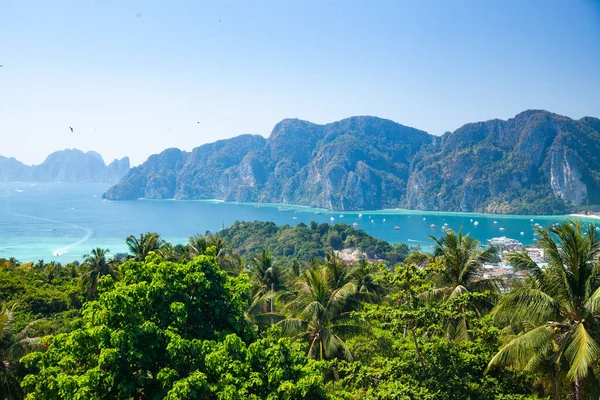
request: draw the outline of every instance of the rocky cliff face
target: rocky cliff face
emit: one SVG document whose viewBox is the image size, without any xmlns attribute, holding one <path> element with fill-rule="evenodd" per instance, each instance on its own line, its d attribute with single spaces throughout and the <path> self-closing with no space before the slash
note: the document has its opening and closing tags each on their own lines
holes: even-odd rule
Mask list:
<svg viewBox="0 0 600 400">
<path fill-rule="evenodd" d="M 598 173 L 600 166 L 597 154 L 600 149 L 600 137 L 595 127 L 598 119 L 588 118 L 577 121 L 544 111 L 533 110 L 524 112 L 507 121 L 496 120 L 466 125 L 454 132 L 444 135 L 440 144 L 423 150 L 416 156 L 407 191 L 407 206 L 414 209 L 514 213 L 566 213 L 572 206 L 587 203 L 600 204 Z"/>
<path fill-rule="evenodd" d="M 558 146 L 551 149 L 550 154 L 550 182 L 554 196 L 572 204 L 581 205 L 588 199 L 587 186 L 582 180 L 582 163 L 577 153 L 563 146 Z"/>
<path fill-rule="evenodd" d="M 23 164 L 14 158 L 7 158 L 0 155 L 0 182 L 27 181 L 31 179 L 31 174 L 30 167 Z"/>
<path fill-rule="evenodd" d="M 260 136 L 247 135 L 202 146 L 189 153 L 180 153 L 179 163 L 166 163 L 166 152 L 153 156 L 140 167 L 132 169 L 120 184 L 110 189 L 105 196 L 110 199 L 161 198 L 179 198 L 184 199 L 217 198 L 232 201 L 293 203 L 344 210 L 394 207 L 405 194 L 411 160 L 423 145 L 431 143 L 433 138 L 427 133 L 386 120 L 372 117 L 356 117 L 325 125 L 319 125 L 304 121 L 290 119 L 279 122 L 267 140 Z"/>
<path fill-rule="evenodd" d="M 129 172 L 120 183 L 109 190 L 106 195 L 109 199 L 162 198 L 199 199 L 214 198 L 232 201 L 294 203 L 340 210 L 355 210 L 404 207 L 425 210 L 472 211 L 508 213 L 560 213 L 577 204 L 600 204 L 600 120 L 588 117 L 577 121 L 548 112 L 532 110 L 524 112 L 507 121 L 497 120 L 469 124 L 439 137 L 383 119 L 372 117 L 355 117 L 325 125 L 292 119 L 285 120 L 276 125 L 268 140 L 252 134 L 201 146 L 188 153 L 173 148 L 149 158 L 147 162 Z"/>
<path fill-rule="evenodd" d="M 79 150 L 65 150 L 50 154 L 42 164 L 35 166 L 27 166 L 12 158 L 0 157 L 0 181 L 6 182 L 15 181 L 48 182 L 90 182 L 117 183 L 129 170 L 129 159 L 126 157 L 121 160 L 115 160 L 107 167 L 101 156 L 95 152 L 85 153 Z"/>
</svg>

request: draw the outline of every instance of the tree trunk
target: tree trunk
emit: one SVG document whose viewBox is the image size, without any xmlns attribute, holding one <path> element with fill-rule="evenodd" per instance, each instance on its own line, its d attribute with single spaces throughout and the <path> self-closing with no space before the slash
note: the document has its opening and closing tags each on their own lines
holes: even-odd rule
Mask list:
<svg viewBox="0 0 600 400">
<path fill-rule="evenodd" d="M 558 377 L 558 373 L 556 370 L 553 381 L 554 396 L 554 400 L 560 400 L 560 390 Z"/>
<path fill-rule="evenodd" d="M 542 399 L 547 397 L 545 391 L 544 385 L 540 383 L 536 384 L 538 385 L 534 385 L 534 388 L 537 392 L 537 396 L 538 398 Z"/>
<path fill-rule="evenodd" d="M 578 376 L 576 374 L 575 381 L 575 385 L 574 383 L 575 389 L 575 400 L 583 400 L 582 398 L 582 394 L 581 385 L 580 385 Z"/>
<path fill-rule="evenodd" d="M 413 341 L 415 345 L 415 349 L 417 354 L 418 359 L 421 364 L 423 371 L 424 374 L 427 374 L 427 368 L 425 363 L 422 357 L 419 345 L 417 340 L 415 327 L 411 325 L 410 329 L 412 333 Z M 410 299 L 407 303 L 407 307 L 409 312 L 411 311 Z"/>
<path fill-rule="evenodd" d="M 417 355 L 423 369 L 424 374 L 427 374 L 427 368 L 422 357 L 416 336 L 415 328 L 411 328 L 413 339 L 414 342 Z"/>
<path fill-rule="evenodd" d="M 274 283 L 272 283 L 271 288 L 272 295 L 270 300 L 270 312 L 273 313 L 274 311 Z"/>
</svg>

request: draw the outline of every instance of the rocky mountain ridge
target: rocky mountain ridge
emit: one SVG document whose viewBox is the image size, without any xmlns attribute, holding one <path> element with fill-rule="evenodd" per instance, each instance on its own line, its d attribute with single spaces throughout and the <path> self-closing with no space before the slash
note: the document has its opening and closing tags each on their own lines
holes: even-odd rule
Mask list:
<svg viewBox="0 0 600 400">
<path fill-rule="evenodd" d="M 13 158 L 0 157 L 0 182 L 26 181 L 31 182 L 69 182 L 74 183 L 85 182 L 108 183 L 116 183 L 127 174 L 130 168 L 129 158 L 116 159 L 107 166 L 100 154 L 91 151 L 86 153 L 75 149 L 68 149 L 50 154 L 42 164 L 31 166 L 26 165 Z"/>
<path fill-rule="evenodd" d="M 402 207 L 421 210 L 466 211 L 501 213 L 563 213 L 582 205 L 600 205 L 600 119 L 588 117 L 577 120 L 540 110 L 528 110 L 508 120 L 494 120 L 467 124 L 440 137 L 384 119 L 373 117 L 355 117 L 323 125 L 287 118 L 276 125 L 268 139 L 258 135 L 245 135 L 200 146 L 188 153 L 174 148 L 152 156 L 143 164 L 130 170 L 120 183 L 105 193 L 109 200 L 128 200 L 142 198 L 206 199 L 211 198 L 243 202 L 271 202 L 308 205 L 338 210 L 358 210 Z"/>
</svg>

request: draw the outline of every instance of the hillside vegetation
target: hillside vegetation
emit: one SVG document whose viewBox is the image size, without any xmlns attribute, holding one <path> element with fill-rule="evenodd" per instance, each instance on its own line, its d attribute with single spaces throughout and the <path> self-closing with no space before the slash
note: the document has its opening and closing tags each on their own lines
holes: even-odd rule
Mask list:
<svg viewBox="0 0 600 400">
<path fill-rule="evenodd" d="M 509 263 L 525 273 L 519 281 L 482 278 L 481 267 L 495 256 L 494 249 L 484 249 L 470 236 L 448 231 L 434 241 L 433 253 L 412 252 L 403 262 L 388 265 L 360 260 L 346 263 L 330 250 L 324 257 L 306 262 L 273 255 L 268 249 L 251 243 L 250 235 L 260 234 L 265 246 L 278 246 L 287 235 L 303 235 L 307 229 L 320 236 L 342 235 L 347 228 L 341 225 L 275 229 L 269 224 L 237 224 L 224 234 L 238 243 L 232 246 L 224 236 L 209 234 L 193 236 L 185 245 L 171 245 L 154 232 L 126 238 L 130 253 L 113 259 L 105 249 L 93 249 L 81 264 L 21 263 L 14 259 L 0 260 L 0 397 L 8 399 L 328 399 L 341 400 L 360 399 L 476 399 L 531 400 L 538 398 L 593 400 L 600 396 L 600 332 L 597 311 L 600 300 L 599 268 L 600 242 L 594 225 L 585 226 L 573 219 L 547 229 L 537 228 L 540 246 L 546 250 L 547 265 L 539 266 L 523 252 L 510 254 Z M 369 238 L 360 233 L 353 234 L 361 244 Z"/>
<path fill-rule="evenodd" d="M 143 164 L 131 170 L 120 183 L 107 191 L 106 197 L 115 201 L 141 198 L 216 199 L 244 202 L 265 202 L 308 205 L 338 210 L 359 210 L 401 207 L 422 210 L 459 211 L 529 214 L 559 214 L 600 205 L 600 120 L 588 117 L 577 120 L 539 110 L 521 112 L 512 119 L 472 123 L 439 137 L 386 120 L 374 117 L 354 117 L 324 125 L 293 119 L 285 120 L 276 125 L 268 139 L 255 135 L 244 135 L 201 146 L 188 153 L 173 148 L 152 156 Z"/>
</svg>

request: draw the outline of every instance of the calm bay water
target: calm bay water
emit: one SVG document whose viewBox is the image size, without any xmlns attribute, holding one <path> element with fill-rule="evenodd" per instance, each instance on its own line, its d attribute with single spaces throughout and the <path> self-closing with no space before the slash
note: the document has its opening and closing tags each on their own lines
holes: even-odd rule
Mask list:
<svg viewBox="0 0 600 400">
<path fill-rule="evenodd" d="M 122 202 L 105 202 L 100 196 L 109 187 L 98 184 L 52 184 L 0 183 L 0 257 L 14 257 L 22 261 L 55 260 L 65 262 L 80 259 L 94 247 L 108 248 L 114 253 L 126 251 L 125 239 L 128 235 L 155 230 L 172 243 L 186 243 L 189 236 L 208 231 L 214 232 L 237 221 L 272 221 L 279 225 L 316 222 L 357 224 L 359 228 L 376 237 L 392 242 L 402 242 L 412 245 L 430 246 L 428 235 L 441 236 L 444 224 L 455 231 L 461 228 L 483 242 L 493 237 L 505 236 L 529 244 L 534 243 L 533 226 L 536 222 L 544 226 L 560 221 L 561 217 L 502 216 L 465 213 L 439 213 L 396 210 L 352 212 L 332 212 L 308 207 L 225 203 L 216 201 L 143 200 Z"/>
</svg>

